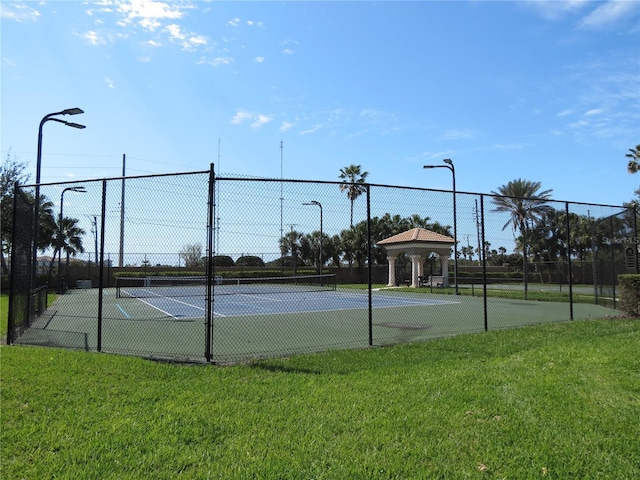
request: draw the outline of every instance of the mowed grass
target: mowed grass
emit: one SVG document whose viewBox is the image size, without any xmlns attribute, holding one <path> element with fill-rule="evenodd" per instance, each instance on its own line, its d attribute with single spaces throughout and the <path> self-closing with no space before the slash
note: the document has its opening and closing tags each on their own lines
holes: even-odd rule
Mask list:
<svg viewBox="0 0 640 480">
<path fill-rule="evenodd" d="M 8 312 L 9 298 L 8 294 L 0 294 L 0 337 L 2 340 L 6 340 L 8 324 L 7 325 L 8 316 L 7 318 Z"/>
<path fill-rule="evenodd" d="M 600 320 L 564 323 L 461 336 L 410 345 L 292 357 L 226 367 L 168 364 L 121 356 L 19 346 L 1 347 L 1 478 L 200 479 L 367 479 L 478 478 L 627 479 L 640 478 L 640 320 Z"/>
</svg>

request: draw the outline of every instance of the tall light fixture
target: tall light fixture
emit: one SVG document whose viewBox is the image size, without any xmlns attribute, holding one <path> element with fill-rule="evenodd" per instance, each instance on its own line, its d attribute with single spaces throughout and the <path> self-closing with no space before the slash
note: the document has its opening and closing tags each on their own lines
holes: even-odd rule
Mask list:
<svg viewBox="0 0 640 480">
<path fill-rule="evenodd" d="M 79 186 L 75 187 L 70 187 L 63 189 L 60 199 L 60 209 L 58 231 L 58 285 L 59 293 L 64 294 L 65 290 L 62 284 L 61 263 L 61 258 L 63 243 L 62 237 L 63 231 L 63 206 L 64 196 L 65 192 L 69 191 L 73 192 L 86 193 L 86 190 L 84 186 Z"/>
<path fill-rule="evenodd" d="M 323 215 L 322 204 L 317 201 L 313 200 L 307 203 L 303 203 L 303 205 L 314 205 L 320 207 L 320 231 L 319 254 L 319 263 L 318 268 L 319 274 L 322 274 L 323 258 Z"/>
<path fill-rule="evenodd" d="M 456 197 L 456 187 L 455 168 L 452 160 L 447 158 L 442 160 L 446 165 L 425 165 L 423 169 L 448 168 L 452 172 L 453 182 L 453 211 L 454 233 L 454 272 L 455 294 L 459 295 L 458 284 L 458 269 L 457 238 L 457 220 Z"/>
<path fill-rule="evenodd" d="M 40 192 L 40 179 L 42 151 L 42 134 L 44 124 L 49 121 L 54 121 L 73 128 L 82 129 L 86 128 L 85 126 L 72 122 L 67 121 L 56 117 L 63 115 L 76 115 L 85 113 L 82 109 L 75 107 L 45 115 L 40 122 L 38 133 L 37 154 L 36 177 L 34 216 L 33 239 L 32 266 L 31 285 L 31 290 L 35 287 L 37 275 L 37 256 L 39 229 L 39 214 Z"/>
</svg>

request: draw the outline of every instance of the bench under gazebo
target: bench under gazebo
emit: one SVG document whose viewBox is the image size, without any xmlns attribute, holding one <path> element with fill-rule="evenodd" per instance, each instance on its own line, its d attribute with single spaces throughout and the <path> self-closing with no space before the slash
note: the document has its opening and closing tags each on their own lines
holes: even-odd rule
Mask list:
<svg viewBox="0 0 640 480">
<path fill-rule="evenodd" d="M 449 286 L 448 266 L 449 256 L 455 243 L 454 238 L 422 228 L 414 228 L 377 242 L 378 245 L 386 249 L 389 269 L 388 278 L 388 287 L 396 286 L 395 266 L 397 258 L 405 252 L 411 260 L 412 270 L 410 286 L 416 288 L 424 284 L 428 284 L 432 286 L 436 283 L 444 287 Z M 424 259 L 428 257 L 431 253 L 435 253 L 438 257 L 442 274 L 437 281 L 432 277 L 425 282 L 423 269 Z"/>
</svg>

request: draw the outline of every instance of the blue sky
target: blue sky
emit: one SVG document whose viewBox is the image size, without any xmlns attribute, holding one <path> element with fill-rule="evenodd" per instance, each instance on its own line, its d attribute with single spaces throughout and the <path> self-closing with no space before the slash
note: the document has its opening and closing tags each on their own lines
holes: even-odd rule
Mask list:
<svg viewBox="0 0 640 480">
<path fill-rule="evenodd" d="M 123 154 L 127 154 L 127 175 L 205 170 L 215 162 L 219 173 L 279 178 L 282 165 L 285 178 L 337 181 L 340 167 L 359 163 L 372 183 L 451 189 L 451 175 L 444 169 L 425 171 L 421 166 L 454 159 L 458 191 L 487 193 L 518 177 L 538 181 L 557 199 L 618 205 L 633 199 L 640 177 L 626 173 L 626 152 L 640 142 L 640 1 L 348 2 L 233 2 L 128 0 L 11 2 L 1 1 L 1 152 L 4 159 L 9 150 L 35 174 L 38 121 L 46 114 L 75 106 L 86 113 L 69 119 L 88 126 L 81 131 L 50 122 L 45 125 L 41 176 L 44 182 L 120 176 Z"/>
</svg>

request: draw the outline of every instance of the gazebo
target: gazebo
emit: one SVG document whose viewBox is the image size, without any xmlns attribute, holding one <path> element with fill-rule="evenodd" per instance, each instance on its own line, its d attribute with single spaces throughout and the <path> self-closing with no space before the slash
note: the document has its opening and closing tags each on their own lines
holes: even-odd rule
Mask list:
<svg viewBox="0 0 640 480">
<path fill-rule="evenodd" d="M 412 263 L 411 287 L 419 287 L 423 276 L 423 259 L 433 252 L 437 254 L 439 259 L 442 273 L 442 286 L 449 286 L 448 262 L 451 250 L 455 243 L 454 238 L 422 228 L 414 228 L 377 242 L 377 245 L 384 247 L 387 251 L 388 269 L 388 286 L 396 286 L 395 265 L 397 257 L 404 253 L 408 254 Z"/>
</svg>

